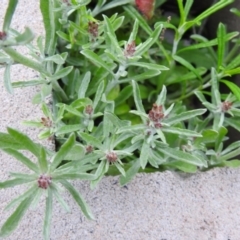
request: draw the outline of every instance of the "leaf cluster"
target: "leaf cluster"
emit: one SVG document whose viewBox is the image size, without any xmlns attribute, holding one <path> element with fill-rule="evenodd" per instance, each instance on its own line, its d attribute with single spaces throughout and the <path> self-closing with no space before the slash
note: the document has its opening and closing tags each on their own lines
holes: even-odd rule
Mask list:
<svg viewBox="0 0 240 240">
<path fill-rule="evenodd" d="M 75 179 L 90 181 L 91 189 L 95 187 L 104 176 L 120 175 L 120 185 L 125 185 L 139 172 L 152 172 L 170 170 L 188 172 L 205 171 L 214 167 L 239 167 L 240 140 L 227 145 L 228 131 L 230 127 L 240 132 L 240 88 L 227 77 L 239 74 L 240 66 L 238 32 L 227 33 L 225 24 L 219 23 L 216 39 L 210 40 L 203 36 L 201 31 L 205 19 L 213 13 L 233 2 L 233 0 L 221 0 L 197 16 L 191 16 L 190 10 L 194 0 L 177 1 L 180 16 L 166 19 L 166 16 L 155 16 L 148 22 L 129 1 L 51 0 L 39 0 L 45 28 L 45 36 L 37 39 L 36 46 L 32 44 L 33 34 L 29 28 L 21 34 L 10 28 L 11 20 L 18 2 L 10 0 L 8 9 L 5 16 L 0 44 L 0 66 L 5 68 L 4 81 L 7 91 L 13 93 L 13 88 L 40 85 L 42 90 L 34 97 L 33 103 L 42 105 L 43 116 L 40 120 L 27 121 L 23 124 L 41 128 L 39 139 L 54 137 L 58 147 L 55 152 L 35 143 L 27 136 L 14 129 L 8 128 L 8 133 L 0 133 L 0 149 L 12 156 L 29 168 L 30 173 L 11 173 L 12 179 L 0 183 L 0 188 L 12 187 L 21 184 L 27 184 L 29 190 L 10 202 L 7 209 L 16 205 L 16 209 L 3 226 L 0 232 L 1 236 L 8 236 L 16 227 L 28 208 L 37 203 L 42 193 L 46 196 L 46 208 L 44 224 L 44 238 L 49 239 L 50 222 L 54 197 L 69 212 L 69 208 L 62 196 L 62 188 L 66 189 L 72 196 L 88 219 L 93 219 L 93 215 L 80 194 L 68 180 Z M 12 83 L 10 77 L 12 64 L 21 64 L 39 72 L 39 78 L 25 81 L 20 80 Z M 23 45 L 29 48 L 29 56 L 24 56 L 13 47 Z M 220 92 L 220 84 L 226 85 L 231 92 L 227 95 Z M 36 162 L 23 154 L 22 150 L 28 151 L 35 156 Z M 167 30 L 174 36 L 172 41 L 165 36 Z M 48 96 L 52 96 L 52 105 L 47 104 Z M 165 1 L 156 1 L 156 6 L 160 6 Z M 232 12 L 239 15 L 239 11 L 233 8 Z"/>
</svg>

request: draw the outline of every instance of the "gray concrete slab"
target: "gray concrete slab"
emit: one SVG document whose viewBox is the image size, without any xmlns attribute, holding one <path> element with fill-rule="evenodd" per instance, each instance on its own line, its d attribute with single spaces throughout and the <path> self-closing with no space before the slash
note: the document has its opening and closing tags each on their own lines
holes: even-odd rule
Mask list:
<svg viewBox="0 0 240 240">
<path fill-rule="evenodd" d="M 94 191 L 90 190 L 88 184 L 74 181 L 75 187 L 80 191 L 90 205 L 97 221 L 89 221 L 84 218 L 67 192 L 63 193 L 65 199 L 71 208 L 71 213 L 65 213 L 55 201 L 51 235 L 51 240 L 164 240 L 240 240 L 240 169 L 226 169 L 217 169 L 183 178 L 171 172 L 151 174 L 140 174 L 126 187 L 120 187 L 117 181 L 118 177 L 106 177 Z M 9 95 L 3 87 L 2 70 L 0 70 L 0 130 L 4 131 L 7 126 L 18 128 L 29 134 L 35 140 L 39 130 L 27 128 L 21 125 L 22 120 L 42 117 L 38 106 L 31 104 L 31 100 L 38 88 L 16 89 L 14 95 Z M 39 205 L 36 209 L 28 211 L 22 222 L 14 233 L 7 240 L 42 240 L 44 198 Z M 43 29 L 37 1 L 33 0 L 20 0 L 17 12 L 14 18 L 14 27 L 22 30 L 26 25 L 32 28 L 36 34 L 43 34 Z M 3 211 L 8 202 L 24 190 L 23 186 L 12 189 L 0 190 L 0 225 L 4 223 L 11 211 Z M 0 181 L 9 178 L 8 171 L 25 171 L 24 167 L 16 161 L 5 154 L 0 153 Z M 34 77 L 36 73 L 21 67 L 14 69 L 12 74 L 14 80 Z M 8 0 L 0 0 L 0 22 L 1 24 Z"/>
</svg>

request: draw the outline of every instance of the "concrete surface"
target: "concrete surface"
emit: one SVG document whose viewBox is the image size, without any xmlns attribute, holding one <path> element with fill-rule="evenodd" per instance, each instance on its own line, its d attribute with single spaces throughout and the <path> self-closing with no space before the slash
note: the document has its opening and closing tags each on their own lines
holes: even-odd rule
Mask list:
<svg viewBox="0 0 240 240">
<path fill-rule="evenodd" d="M 58 240 L 240 240 L 240 169 L 216 169 L 205 173 L 200 173 L 190 177 L 182 178 L 171 172 L 152 174 L 140 174 L 126 187 L 121 188 L 117 183 L 118 177 L 109 177 L 104 179 L 95 191 L 90 191 L 89 186 L 85 183 L 74 182 L 75 187 L 80 191 L 90 205 L 97 221 L 88 221 L 82 215 L 68 193 L 64 192 L 64 197 L 71 207 L 71 213 L 65 213 L 56 202 L 52 221 L 51 240 Z M 41 117 L 41 112 L 38 107 L 32 105 L 31 100 L 38 88 L 17 89 L 12 97 L 4 90 L 1 69 L 0 74 L 0 131 L 4 131 L 7 126 L 16 127 L 28 133 L 35 140 L 38 130 L 24 128 L 21 124 L 21 120 Z M 42 235 L 44 200 L 36 209 L 28 211 L 18 228 L 7 240 L 42 240 Z M 36 0 L 20 0 L 14 20 L 14 27 L 22 30 L 25 25 L 30 26 L 38 35 L 43 33 L 41 18 Z M 17 187 L 13 189 L 0 190 L 0 225 L 9 217 L 10 211 L 4 211 L 4 208 L 11 199 L 23 192 L 24 187 Z M 25 171 L 24 167 L 7 155 L 0 153 L 0 181 L 6 180 L 9 176 L 8 171 Z M 14 80 L 32 78 L 37 73 L 22 68 L 16 68 L 12 74 Z M 0 8 L 1 24 L 8 0 L 0 0 Z"/>
</svg>

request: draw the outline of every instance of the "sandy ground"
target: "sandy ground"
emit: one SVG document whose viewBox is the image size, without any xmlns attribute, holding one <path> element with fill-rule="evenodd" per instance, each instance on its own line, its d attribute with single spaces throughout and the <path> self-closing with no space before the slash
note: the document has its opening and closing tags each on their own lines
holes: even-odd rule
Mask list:
<svg viewBox="0 0 240 240">
<path fill-rule="evenodd" d="M 120 187 L 116 177 L 106 177 L 94 191 L 90 191 L 89 186 L 85 183 L 74 182 L 75 187 L 81 192 L 91 207 L 96 219 L 95 221 L 89 221 L 84 218 L 77 206 L 72 200 L 68 193 L 64 193 L 64 197 L 71 208 L 71 213 L 65 213 L 55 201 L 54 206 L 54 212 L 52 221 L 51 240 L 158 240 L 240 240 L 240 169 L 216 169 L 211 171 L 184 178 L 170 172 L 151 174 L 139 174 L 127 187 Z M 15 127 L 29 134 L 32 139 L 37 139 L 38 130 L 24 127 L 21 122 L 26 119 L 36 119 L 42 116 L 39 106 L 31 105 L 31 100 L 38 90 L 38 88 L 15 89 L 15 95 L 9 95 L 3 87 L 3 72 L 0 68 L 0 130 L 4 132 L 7 126 Z M 44 198 L 41 202 L 36 209 L 29 210 L 16 231 L 6 239 L 13 240 L 42 240 L 42 234 L 44 203 Z M 37 0 L 20 0 L 13 23 L 13 27 L 21 31 L 28 25 L 37 35 L 44 34 Z M 0 224 L 2 225 L 12 211 L 4 211 L 4 208 L 11 199 L 24 191 L 25 187 L 17 187 L 13 189 L 0 190 Z M 0 180 L 9 179 L 8 171 L 25 171 L 24 167 L 16 161 L 5 154 L 0 153 Z M 12 72 L 12 80 L 30 79 L 35 76 L 37 72 L 20 67 L 15 67 Z M 0 24 L 2 21 L 8 0 L 0 0 Z"/>
</svg>

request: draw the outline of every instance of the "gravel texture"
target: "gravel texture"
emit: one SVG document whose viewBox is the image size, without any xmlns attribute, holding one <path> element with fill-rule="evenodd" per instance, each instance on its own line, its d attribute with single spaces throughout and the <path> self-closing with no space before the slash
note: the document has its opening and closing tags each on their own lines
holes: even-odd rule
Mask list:
<svg viewBox="0 0 240 240">
<path fill-rule="evenodd" d="M 55 201 L 54 206 L 54 212 L 52 221 L 51 240 L 158 240 L 240 240 L 240 169 L 216 169 L 208 172 L 183 177 L 175 173 L 170 172 L 151 174 L 140 174 L 126 187 L 119 186 L 117 177 L 106 177 L 95 190 L 91 191 L 87 183 L 74 182 L 75 187 L 81 192 L 91 207 L 96 219 L 94 222 L 85 219 L 67 192 L 63 193 L 65 199 L 71 207 L 71 213 L 65 213 Z M 31 104 L 31 100 L 38 90 L 38 88 L 15 89 L 15 95 L 9 95 L 3 87 L 3 72 L 0 68 L 0 130 L 4 132 L 7 126 L 15 127 L 29 134 L 35 140 L 39 130 L 30 129 L 23 126 L 21 122 L 26 119 L 35 119 L 41 117 L 41 112 L 38 106 Z M 15 232 L 7 240 L 42 240 L 44 197 L 38 207 L 29 211 Z M 20 0 L 13 23 L 15 28 L 22 31 L 28 25 L 37 35 L 44 34 L 37 0 Z M 0 190 L 0 224 L 2 225 L 12 211 L 4 211 L 4 208 L 11 199 L 24 191 L 25 187 L 17 187 L 13 189 Z M 16 161 L 5 154 L 0 153 L 0 180 L 5 180 L 9 178 L 8 171 L 25 171 L 24 167 Z M 15 67 L 12 73 L 13 80 L 34 78 L 36 72 L 23 68 Z M 0 24 L 2 21 L 8 0 L 0 0 Z"/>
</svg>

